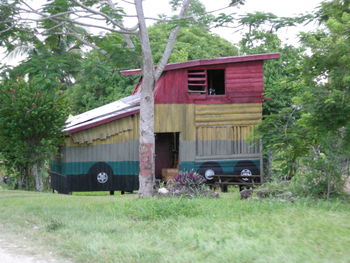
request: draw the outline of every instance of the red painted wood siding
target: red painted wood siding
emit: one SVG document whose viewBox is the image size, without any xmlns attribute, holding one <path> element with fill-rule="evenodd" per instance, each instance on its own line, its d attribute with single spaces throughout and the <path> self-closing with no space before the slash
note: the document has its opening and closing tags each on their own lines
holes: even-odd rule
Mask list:
<svg viewBox="0 0 350 263">
<path fill-rule="evenodd" d="M 226 94 L 230 99 L 234 103 L 257 103 L 262 101 L 263 89 L 263 61 L 255 61 L 253 62 L 249 62 L 233 64 L 230 67 L 226 68 L 225 76 Z"/>
<path fill-rule="evenodd" d="M 249 62 L 245 62 L 219 65 L 195 67 L 193 68 L 172 70 L 164 72 L 162 76 L 157 83 L 155 91 L 155 104 L 218 104 L 241 103 L 258 103 L 262 101 L 263 89 L 263 61 L 251 61 Z M 225 95 L 192 94 L 188 92 L 188 88 L 187 71 L 189 70 L 204 69 L 225 69 Z"/>
</svg>

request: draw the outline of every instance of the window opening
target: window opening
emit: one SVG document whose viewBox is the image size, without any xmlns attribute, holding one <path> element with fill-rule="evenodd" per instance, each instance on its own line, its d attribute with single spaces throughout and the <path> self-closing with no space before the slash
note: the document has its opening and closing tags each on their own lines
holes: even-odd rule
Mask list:
<svg viewBox="0 0 350 263">
<path fill-rule="evenodd" d="M 225 93 L 225 74 L 223 69 L 220 69 L 216 70 L 207 70 L 208 86 L 208 95 L 224 95 Z"/>
<path fill-rule="evenodd" d="M 199 93 L 203 94 L 207 93 L 209 95 L 225 95 L 225 73 L 224 69 L 216 69 L 214 70 L 188 70 L 188 91 L 191 93 Z"/>
</svg>

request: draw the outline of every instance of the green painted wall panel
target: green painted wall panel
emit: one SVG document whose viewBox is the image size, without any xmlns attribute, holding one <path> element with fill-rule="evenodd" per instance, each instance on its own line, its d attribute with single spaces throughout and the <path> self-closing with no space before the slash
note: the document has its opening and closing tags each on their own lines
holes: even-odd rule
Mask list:
<svg viewBox="0 0 350 263">
<path fill-rule="evenodd" d="M 234 170 L 234 169 L 239 161 L 240 160 L 234 160 L 232 161 L 211 161 L 209 162 L 214 162 L 220 165 L 223 170 L 223 173 L 226 174 L 232 174 Z M 198 170 L 202 164 L 207 163 L 205 162 L 181 162 L 180 165 L 179 170 L 182 171 Z M 253 162 L 257 168 L 258 169 L 260 170 L 260 160 L 246 160 Z"/>
<path fill-rule="evenodd" d="M 51 171 L 56 172 L 64 176 L 69 175 L 87 174 L 89 170 L 96 162 L 64 162 L 59 164 L 58 162 L 52 161 L 51 164 Z M 139 162 L 135 161 L 125 161 L 123 162 L 106 162 L 107 164 L 111 166 L 115 175 L 138 175 L 139 171 Z M 56 168 L 60 166 L 60 170 Z"/>
</svg>

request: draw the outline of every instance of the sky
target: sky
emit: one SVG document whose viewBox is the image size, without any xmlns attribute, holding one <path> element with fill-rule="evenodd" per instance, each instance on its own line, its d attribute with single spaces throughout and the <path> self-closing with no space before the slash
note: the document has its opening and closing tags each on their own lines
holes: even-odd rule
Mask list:
<svg viewBox="0 0 350 263">
<path fill-rule="evenodd" d="M 221 12 L 230 13 L 235 13 L 237 16 L 255 12 L 257 11 L 273 13 L 278 16 L 294 16 L 303 13 L 309 13 L 315 10 L 316 7 L 320 5 L 321 0 L 246 0 L 244 5 L 239 7 L 231 7 L 222 11 L 217 12 L 212 14 L 217 14 Z M 171 12 L 168 0 L 144 0 L 144 11 L 146 17 L 157 17 L 158 14 L 170 14 Z M 300 26 L 292 28 L 284 29 L 279 32 L 281 39 L 290 44 L 298 45 L 297 36 L 299 31 L 311 31 L 316 25 L 310 24 L 306 27 Z M 233 43 L 237 43 L 239 40 L 242 33 L 228 28 L 220 28 L 212 30 L 212 31 L 217 34 Z M 217 10 L 228 6 L 231 1 L 229 0 L 201 0 L 208 12 L 209 11 Z M 125 10 L 127 14 L 134 14 L 135 12 L 133 6 L 124 2 Z M 7 64 L 12 65 L 18 63 L 19 57 L 11 60 L 7 60 Z M 43 0 L 32 0 L 28 2 L 35 3 L 36 6 Z M 126 25 L 132 26 L 135 25 L 135 21 L 127 21 Z M 148 20 L 148 25 L 152 24 L 152 20 Z"/>
<path fill-rule="evenodd" d="M 245 5 L 240 7 L 239 9 L 235 8 L 233 10 L 239 14 L 253 13 L 257 11 L 264 12 L 269 12 L 274 14 L 278 16 L 282 16 L 289 17 L 298 15 L 302 13 L 310 13 L 314 11 L 316 7 L 320 5 L 321 0 L 246 0 Z M 283 30 L 279 32 L 282 38 L 286 41 L 290 43 L 297 43 L 297 35 L 299 31 L 308 31 L 315 27 L 315 25 L 311 24 L 305 27 L 301 26 L 295 28 L 291 28 Z M 231 31 L 229 33 L 227 29 L 219 29 L 215 32 L 217 33 L 230 41 L 234 43 L 239 42 L 240 36 Z M 215 3 L 221 2 L 226 3 L 230 1 L 224 0 L 203 0 L 207 8 L 207 10 L 211 10 L 215 9 Z"/>
<path fill-rule="evenodd" d="M 321 0 L 246 0 L 244 5 L 239 7 L 232 7 L 223 11 L 216 12 L 216 14 L 221 12 L 230 13 L 236 13 L 237 15 L 242 15 L 248 13 L 253 13 L 257 11 L 264 12 L 269 12 L 279 16 L 295 16 L 302 13 L 309 13 L 315 10 L 316 7 L 320 5 Z M 155 14 L 164 13 L 169 13 L 169 9 L 168 0 L 145 0 L 144 2 L 145 16 L 154 16 Z M 311 24 L 306 27 L 289 28 L 280 32 L 282 39 L 290 43 L 297 44 L 297 35 L 299 31 L 309 31 L 316 26 Z M 240 33 L 236 33 L 233 29 L 222 28 L 213 30 L 213 32 L 218 34 L 233 43 L 237 43 L 240 38 Z M 228 6 L 231 1 L 229 0 L 200 0 L 205 6 L 207 11 L 217 10 L 224 7 Z"/>
</svg>

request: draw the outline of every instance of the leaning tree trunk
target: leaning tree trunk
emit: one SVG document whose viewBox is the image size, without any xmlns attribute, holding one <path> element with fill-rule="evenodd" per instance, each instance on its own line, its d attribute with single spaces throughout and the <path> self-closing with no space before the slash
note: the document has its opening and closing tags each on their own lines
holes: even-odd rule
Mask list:
<svg viewBox="0 0 350 263">
<path fill-rule="evenodd" d="M 154 69 L 152 56 L 149 39 L 143 12 L 142 4 L 142 0 L 135 0 L 136 11 L 138 16 L 142 53 L 142 64 L 143 66 L 142 71 L 143 75 L 141 87 L 140 115 L 139 146 L 139 159 L 140 163 L 139 182 L 140 183 L 139 192 L 139 197 L 151 197 L 153 194 L 153 190 L 155 179 L 154 155 L 155 149 L 154 126 L 154 100 L 153 91 L 155 83 L 154 76 Z"/>
</svg>

